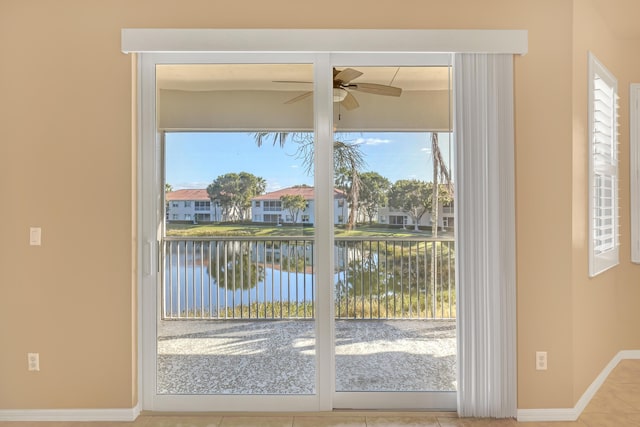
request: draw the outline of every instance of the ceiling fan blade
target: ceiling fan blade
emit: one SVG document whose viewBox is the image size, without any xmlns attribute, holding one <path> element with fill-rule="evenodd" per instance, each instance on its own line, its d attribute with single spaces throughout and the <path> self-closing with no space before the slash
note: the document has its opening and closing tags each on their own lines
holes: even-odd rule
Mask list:
<svg viewBox="0 0 640 427">
<path fill-rule="evenodd" d="M 336 70 L 334 70 L 334 81 L 337 81 L 343 83 L 347 83 L 358 77 L 362 75 L 363 73 L 357 70 L 351 68 L 347 68 L 336 73 L 335 75 Z"/>
<path fill-rule="evenodd" d="M 356 99 L 351 93 L 347 92 L 347 94 L 345 98 L 341 101 L 341 105 L 347 110 L 352 110 L 359 107 L 359 103 Z"/>
<path fill-rule="evenodd" d="M 311 90 L 310 92 L 306 92 L 289 100 L 284 103 L 286 104 L 291 104 L 300 101 L 313 95 L 313 93 Z"/>
<path fill-rule="evenodd" d="M 401 96 L 402 90 L 401 88 L 392 86 L 370 83 L 357 83 L 355 84 L 349 85 L 349 89 L 355 90 L 367 93 L 388 96 L 393 96 L 397 97 Z"/>
</svg>

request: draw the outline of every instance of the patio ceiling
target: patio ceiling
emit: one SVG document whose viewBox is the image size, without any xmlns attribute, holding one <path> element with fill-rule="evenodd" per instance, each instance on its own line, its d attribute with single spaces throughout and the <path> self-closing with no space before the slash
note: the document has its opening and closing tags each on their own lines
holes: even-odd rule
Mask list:
<svg viewBox="0 0 640 427">
<path fill-rule="evenodd" d="M 289 105 L 287 101 L 312 89 L 313 69 L 310 64 L 181 64 L 177 65 L 162 65 L 157 68 L 157 83 L 159 90 L 159 127 L 168 130 L 257 131 L 310 131 L 313 127 L 313 104 L 312 96 Z M 446 131 L 451 127 L 451 108 L 449 67 L 361 67 L 352 67 L 364 73 L 352 83 L 362 82 L 396 86 L 403 89 L 401 97 L 382 96 L 358 91 L 352 91 L 361 107 L 348 111 L 339 104 L 334 104 L 334 125 L 342 131 Z"/>
<path fill-rule="evenodd" d="M 310 89 L 311 85 L 303 85 L 295 83 L 278 83 L 278 81 L 292 81 L 311 82 L 313 78 L 313 67 L 307 64 L 181 64 L 179 65 L 160 65 L 157 70 L 157 81 L 159 89 L 167 89 L 189 91 L 218 91 L 251 90 L 297 91 Z M 400 87 L 405 91 L 446 90 L 449 86 L 449 69 L 445 67 L 349 67 L 362 71 L 363 75 L 353 80 L 353 82 L 366 82 Z"/>
</svg>

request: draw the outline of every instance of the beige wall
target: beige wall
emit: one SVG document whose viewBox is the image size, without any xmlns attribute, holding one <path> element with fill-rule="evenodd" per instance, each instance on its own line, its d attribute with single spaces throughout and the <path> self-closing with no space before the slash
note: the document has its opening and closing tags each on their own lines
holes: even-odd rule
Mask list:
<svg viewBox="0 0 640 427">
<path fill-rule="evenodd" d="M 616 289 L 620 286 L 617 277 L 621 268 L 597 276 L 592 279 L 588 279 L 588 186 L 584 184 L 588 178 L 588 52 L 592 52 L 615 76 L 620 76 L 619 62 L 622 54 L 610 32 L 588 1 L 574 3 L 573 94 L 573 175 L 572 212 L 573 226 L 572 259 L 573 267 L 572 272 L 574 355 L 574 397 L 578 399 L 593 377 L 620 349 L 619 320 L 616 305 Z M 625 162 L 621 162 L 619 171 L 621 175 L 621 207 L 623 229 L 629 230 L 627 210 L 629 205 L 628 188 L 628 169 Z M 628 133 L 625 128 L 627 109 L 624 100 L 621 105 L 621 156 L 628 160 Z M 621 236 L 621 257 L 624 265 L 629 261 L 629 232 Z M 626 85 L 619 79 L 619 90 L 623 92 Z M 604 311 L 599 309 L 600 303 L 605 307 Z M 588 353 L 592 357 L 579 357 Z M 626 100 L 626 93 L 621 93 Z"/>
<path fill-rule="evenodd" d="M 637 325 L 640 318 L 633 302 L 638 300 L 640 293 L 637 285 L 640 267 L 630 262 L 630 248 L 629 87 L 630 83 L 640 82 L 640 63 L 637 58 L 637 42 L 617 39 L 612 31 L 617 30 L 608 26 L 598 13 L 600 2 L 591 0 L 575 2 L 573 62 L 573 153 L 573 268 L 574 342 L 574 397 L 578 398 L 602 367 L 620 349 L 640 349 L 640 333 L 632 325 Z M 587 278 L 587 266 L 588 250 L 586 236 L 588 219 L 587 214 L 588 205 L 587 190 L 583 184 L 588 172 L 586 160 L 588 131 L 587 124 L 587 54 L 589 50 L 617 77 L 620 100 L 620 143 L 619 148 L 621 248 L 620 253 L 621 266 L 592 279 Z M 638 16 L 640 5 L 636 5 L 626 13 Z M 581 355 L 593 355 L 588 358 Z"/>
<path fill-rule="evenodd" d="M 0 349 L 0 410 L 38 408 L 127 408 L 137 403 L 135 361 L 135 284 L 133 280 L 133 156 L 131 100 L 131 57 L 119 52 L 121 27 L 267 28 L 455 28 L 528 29 L 529 55 L 515 58 L 519 404 L 520 408 L 572 407 L 590 383 L 619 349 L 640 349 L 640 340 L 634 326 L 640 320 L 632 301 L 638 301 L 637 268 L 629 263 L 627 132 L 623 130 L 622 160 L 622 266 L 591 281 L 587 277 L 586 259 L 585 50 L 592 49 L 618 75 L 624 104 L 629 81 L 640 81 L 640 64 L 631 42 L 616 43 L 586 0 L 491 0 L 407 1 L 375 7 L 369 0 L 307 2 L 305 8 L 296 0 L 251 1 L 171 0 L 1 0 L 0 7 L 0 189 L 4 199 L 0 227 Z M 28 247 L 28 226 L 43 226 L 43 247 Z M 534 351 L 549 351 L 549 371 L 534 371 Z M 42 372 L 26 372 L 26 353 L 40 352 Z M 590 35 L 590 22 L 596 23 L 599 40 Z"/>
</svg>

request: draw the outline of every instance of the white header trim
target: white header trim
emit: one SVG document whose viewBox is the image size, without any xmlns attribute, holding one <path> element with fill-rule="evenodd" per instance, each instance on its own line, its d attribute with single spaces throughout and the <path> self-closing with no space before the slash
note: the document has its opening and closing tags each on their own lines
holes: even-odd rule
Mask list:
<svg viewBox="0 0 640 427">
<path fill-rule="evenodd" d="M 367 52 L 438 52 L 461 53 L 491 53 L 526 54 L 528 47 L 528 32 L 524 30 L 337 30 L 313 29 L 122 29 L 121 48 L 123 53 L 144 52 L 164 53 L 175 52 Z"/>
</svg>

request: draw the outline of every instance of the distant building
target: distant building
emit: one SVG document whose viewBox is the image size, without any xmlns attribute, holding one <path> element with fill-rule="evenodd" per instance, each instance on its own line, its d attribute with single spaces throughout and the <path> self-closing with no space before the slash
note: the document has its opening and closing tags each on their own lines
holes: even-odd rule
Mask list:
<svg viewBox="0 0 640 427">
<path fill-rule="evenodd" d="M 413 228 L 414 224 L 411 216 L 404 212 L 395 210 L 389 207 L 382 207 L 378 209 L 378 221 L 380 224 L 399 225 L 409 228 Z M 455 216 L 453 204 L 445 206 L 439 205 L 438 225 L 442 230 L 453 229 Z M 429 211 L 424 214 L 421 218 L 418 225 L 422 227 L 431 227 L 431 212 Z"/>
<path fill-rule="evenodd" d="M 281 195 L 301 195 L 307 202 L 305 209 L 298 214 L 296 224 L 313 224 L 315 220 L 314 213 L 315 189 L 311 187 L 296 186 L 279 190 L 255 197 L 251 201 L 251 217 L 253 222 L 262 223 L 289 224 L 295 223 L 290 211 L 282 207 Z M 166 221 L 213 222 L 223 221 L 221 206 L 211 201 L 206 189 L 184 189 L 166 193 Z M 377 212 L 377 220 L 379 224 L 398 225 L 413 228 L 413 222 L 410 216 L 403 212 L 394 210 L 388 207 L 380 207 Z M 334 193 L 334 224 L 347 224 L 349 209 L 346 193 L 336 189 Z M 448 206 L 440 206 L 439 226 L 444 229 L 452 229 L 454 225 L 454 209 L 452 204 Z M 431 227 L 431 214 L 427 211 L 420 220 L 419 226 L 426 227 Z M 358 217 L 359 221 L 364 221 L 364 217 Z"/>
<path fill-rule="evenodd" d="M 307 202 L 305 209 L 300 212 L 295 223 L 302 224 L 313 224 L 315 221 L 314 213 L 315 191 L 313 187 L 301 186 L 299 187 L 295 186 L 264 194 L 253 198 L 251 211 L 253 222 L 258 222 L 287 224 L 294 223 L 294 219 L 290 212 L 282 206 L 281 196 L 288 195 L 301 195 Z M 339 190 L 334 190 L 334 224 L 345 224 L 348 218 L 348 205 L 345 192 Z"/>
<path fill-rule="evenodd" d="M 221 208 L 217 203 L 211 202 L 206 189 L 183 189 L 166 193 L 165 197 L 166 203 L 166 221 L 216 222 L 221 220 Z"/>
</svg>

